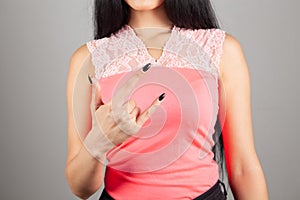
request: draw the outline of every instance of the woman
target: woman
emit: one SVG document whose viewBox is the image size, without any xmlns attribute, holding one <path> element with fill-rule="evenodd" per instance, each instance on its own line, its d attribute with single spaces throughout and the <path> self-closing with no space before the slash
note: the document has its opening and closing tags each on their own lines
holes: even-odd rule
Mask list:
<svg viewBox="0 0 300 200">
<path fill-rule="evenodd" d="M 68 110 L 68 157 L 66 165 L 66 177 L 73 193 L 83 199 L 88 198 L 102 186 L 104 177 L 105 186 L 100 199 L 226 199 L 226 190 L 221 188 L 222 183 L 219 179 L 218 166 L 214 159 L 211 123 L 216 122 L 217 113 L 220 117 L 229 182 L 235 199 L 268 199 L 266 183 L 261 166 L 254 147 L 250 103 L 250 80 L 246 62 L 240 44 L 233 36 L 218 28 L 217 22 L 209 0 L 95 0 L 95 39 L 82 46 L 72 55 L 67 88 Z M 161 48 L 150 48 L 146 42 L 148 32 L 138 32 L 142 28 L 146 29 L 150 27 L 160 27 L 155 31 L 156 39 L 166 43 L 155 47 Z M 149 82 L 162 82 L 170 88 L 162 87 L 158 84 L 140 89 L 129 99 L 125 99 L 138 83 L 144 79 Z M 142 137 L 149 134 L 146 124 L 150 117 L 154 127 L 163 128 L 155 135 L 151 135 L 154 129 L 151 129 L 149 137 Z M 176 96 L 172 95 L 172 88 L 181 102 L 180 107 L 176 103 Z M 165 124 L 161 124 L 163 111 L 167 114 Z M 104 176 L 105 158 L 109 159 Z M 168 35 L 169 39 L 164 39 L 158 35 Z M 184 117 L 179 119 L 181 113 Z M 193 68 L 198 70 L 187 70 Z M 144 67 L 140 67 L 142 62 Z"/>
</svg>

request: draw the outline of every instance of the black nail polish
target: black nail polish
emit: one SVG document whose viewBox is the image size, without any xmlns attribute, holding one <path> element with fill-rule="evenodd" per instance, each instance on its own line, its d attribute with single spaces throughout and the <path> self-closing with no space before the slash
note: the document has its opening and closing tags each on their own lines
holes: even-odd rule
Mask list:
<svg viewBox="0 0 300 200">
<path fill-rule="evenodd" d="M 151 64 L 152 63 L 150 63 L 146 64 L 142 69 L 144 73 L 145 72 L 150 68 Z"/>
<path fill-rule="evenodd" d="M 164 99 L 165 95 L 165 93 L 162 93 L 159 97 L 158 99 L 160 100 L 158 101 L 162 101 Z"/>
<path fill-rule="evenodd" d="M 91 78 L 89 74 L 88 75 L 88 79 L 91 85 L 92 84 L 93 84 L 92 78 Z"/>
</svg>

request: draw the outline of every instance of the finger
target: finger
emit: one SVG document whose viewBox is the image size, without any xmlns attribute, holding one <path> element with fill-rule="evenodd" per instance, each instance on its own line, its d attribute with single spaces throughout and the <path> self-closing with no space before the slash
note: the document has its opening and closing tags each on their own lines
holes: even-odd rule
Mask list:
<svg viewBox="0 0 300 200">
<path fill-rule="evenodd" d="M 145 73 L 150 67 L 151 65 L 151 63 L 147 63 L 143 68 L 139 70 L 123 84 L 122 87 L 117 90 L 114 94 L 112 98 L 113 99 L 118 100 L 118 102 L 121 101 L 121 104 L 117 104 L 122 106 L 122 102 L 125 102 L 125 99 L 128 94 L 132 91 L 135 85 L 138 81 Z"/>
<path fill-rule="evenodd" d="M 128 113 L 131 113 L 136 106 L 136 104 L 134 100 L 132 99 L 130 99 L 127 103 L 127 109 Z"/>
<path fill-rule="evenodd" d="M 140 108 L 136 107 L 135 107 L 130 114 L 135 120 L 140 113 Z"/>
<path fill-rule="evenodd" d="M 95 89 L 95 110 L 97 110 L 100 106 L 104 104 L 103 100 L 102 102 L 101 87 L 98 81 L 97 80 L 95 87 L 94 85 Z"/>
<path fill-rule="evenodd" d="M 158 98 L 154 100 L 150 106 L 141 114 L 138 117 L 136 122 L 138 126 L 142 126 L 150 117 L 155 111 L 160 104 L 164 98 L 165 97 L 165 93 L 161 94 Z"/>
<path fill-rule="evenodd" d="M 92 86 L 91 91 L 91 96 L 90 109 L 92 116 L 94 115 L 95 111 L 95 89 L 94 84 L 91 84 L 91 88 Z M 90 76 L 88 76 L 89 78 L 90 81 Z"/>
<path fill-rule="evenodd" d="M 89 74 L 88 75 L 88 79 L 90 83 L 92 86 L 92 97 L 94 98 L 92 98 L 94 106 L 94 111 L 98 109 L 100 106 L 104 104 L 102 100 L 101 92 L 101 88 L 99 83 L 97 79 L 93 77 Z"/>
</svg>

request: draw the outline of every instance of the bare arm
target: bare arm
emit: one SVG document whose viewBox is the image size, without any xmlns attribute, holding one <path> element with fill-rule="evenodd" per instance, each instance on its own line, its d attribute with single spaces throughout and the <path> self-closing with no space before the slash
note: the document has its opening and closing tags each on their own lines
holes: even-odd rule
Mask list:
<svg viewBox="0 0 300 200">
<path fill-rule="evenodd" d="M 220 97 L 220 109 L 221 117 L 225 121 L 220 121 L 223 128 L 223 135 L 226 160 L 229 182 L 236 200 L 267 200 L 268 196 L 267 187 L 262 168 L 255 150 L 253 135 L 252 122 L 250 88 L 250 80 L 247 63 L 246 62 L 240 44 L 233 36 L 227 34 L 223 46 L 223 54 L 221 59 L 220 68 L 219 91 Z"/>
<path fill-rule="evenodd" d="M 75 51 L 70 60 L 70 66 L 67 84 L 67 94 L 68 116 L 68 158 L 67 158 L 65 171 L 67 180 L 71 190 L 78 198 L 87 199 L 101 187 L 103 180 L 103 175 L 104 165 L 92 156 L 89 153 L 83 145 L 77 131 L 82 131 L 87 134 L 91 126 L 90 113 L 91 87 L 88 83 L 87 78 L 87 74 L 94 74 L 93 69 L 89 68 L 83 69 L 83 64 L 89 56 L 89 52 L 85 44 Z M 80 91 L 75 91 L 75 93 L 80 93 L 80 99 L 74 93 L 74 88 L 79 89 L 79 88 L 74 86 L 79 82 L 81 86 Z M 79 112 L 82 117 L 82 120 L 75 120 L 74 112 Z M 74 110 L 73 104 L 75 101 L 77 105 L 81 105 L 80 108 L 76 107 L 79 110 Z"/>
<path fill-rule="evenodd" d="M 150 63 L 146 64 L 144 67 L 137 71 L 123 84 L 121 88 L 114 93 L 111 99 L 104 104 L 102 100 L 101 87 L 98 81 L 90 77 L 91 83 L 88 82 L 88 74 L 93 75 L 95 67 L 91 63 L 91 55 L 88 51 L 86 46 L 84 45 L 75 52 L 71 58 L 69 75 L 67 87 L 68 117 L 68 157 L 66 165 L 66 177 L 73 193 L 80 198 L 86 199 L 98 190 L 103 181 L 103 175 L 104 163 L 107 151 L 116 145 L 120 144 L 133 135 L 137 133 L 150 116 L 160 104 L 163 98 L 158 97 L 154 99 L 151 105 L 141 113 L 139 108 L 136 104 L 133 99 L 126 100 L 126 96 L 134 89 L 135 85 L 150 67 Z M 85 140 L 83 145 L 81 139 Z"/>
</svg>

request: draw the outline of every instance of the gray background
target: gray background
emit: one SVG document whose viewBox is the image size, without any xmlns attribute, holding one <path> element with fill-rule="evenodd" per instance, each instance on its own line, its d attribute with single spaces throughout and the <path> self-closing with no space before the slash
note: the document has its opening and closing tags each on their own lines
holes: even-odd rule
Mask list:
<svg viewBox="0 0 300 200">
<path fill-rule="evenodd" d="M 57 1 L 45 0 L 10 1 L 2 0 L 0 4 L 0 22 L 1 26 L 0 39 L 0 113 L 0 187 L 1 199 L 29 199 L 33 200 L 68 199 L 76 199 L 69 189 L 65 179 L 64 170 L 67 153 L 67 114 L 65 92 L 69 61 L 72 54 L 79 46 L 92 39 L 92 1 L 74 0 Z M 298 126 L 300 107 L 296 102 L 300 102 L 298 77 L 300 72 L 299 59 L 299 22 L 300 14 L 296 12 L 299 7 L 299 1 L 293 0 L 280 1 L 276 0 L 256 0 L 250 1 L 224 0 L 213 2 L 215 8 L 223 29 L 237 38 L 242 45 L 250 71 L 251 81 L 252 105 L 254 134 L 256 147 L 268 184 L 270 199 L 276 200 L 289 199 L 299 199 L 300 193 L 299 187 L 300 183 L 298 144 L 300 139 Z M 90 199 L 97 199 L 100 191 Z"/>
</svg>

